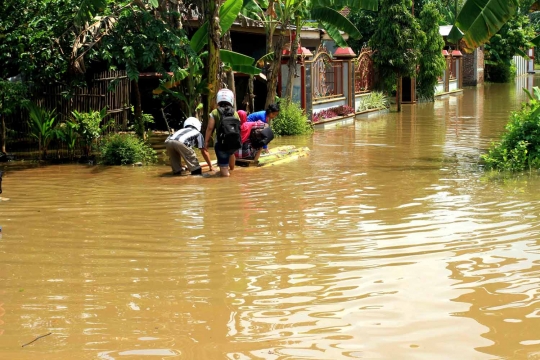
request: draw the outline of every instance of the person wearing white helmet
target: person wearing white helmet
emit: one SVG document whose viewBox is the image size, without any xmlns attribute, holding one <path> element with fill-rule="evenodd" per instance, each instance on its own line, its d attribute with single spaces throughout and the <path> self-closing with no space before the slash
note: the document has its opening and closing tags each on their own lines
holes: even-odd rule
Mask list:
<svg viewBox="0 0 540 360">
<path fill-rule="evenodd" d="M 205 151 L 208 147 L 209 141 L 216 129 L 217 137 L 214 142 L 214 147 L 221 176 L 227 177 L 230 176 L 230 170 L 233 170 L 235 165 L 235 158 L 234 153 L 241 148 L 240 125 L 240 119 L 237 112 L 233 109 L 234 103 L 234 93 L 228 89 L 222 89 L 217 92 L 216 100 L 218 107 L 209 114 L 205 137 Z M 222 124 L 230 124 L 231 133 L 228 133 L 229 139 L 233 139 L 232 144 L 236 143 L 234 140 L 237 134 L 237 145 L 231 145 L 227 142 L 222 140 L 224 131 L 218 129 L 223 129 Z"/>
<path fill-rule="evenodd" d="M 196 147 L 200 149 L 204 148 L 204 139 L 200 131 L 201 129 L 201 123 L 196 117 L 189 117 L 184 122 L 183 128 L 177 131 L 166 139 L 165 144 L 168 156 L 169 155 L 171 167 L 174 175 L 178 175 L 182 173 L 181 159 L 183 159 L 192 175 L 202 175 L 202 169 L 193 148 Z M 211 161 L 208 155 L 203 154 L 211 172 L 212 168 Z"/>
</svg>

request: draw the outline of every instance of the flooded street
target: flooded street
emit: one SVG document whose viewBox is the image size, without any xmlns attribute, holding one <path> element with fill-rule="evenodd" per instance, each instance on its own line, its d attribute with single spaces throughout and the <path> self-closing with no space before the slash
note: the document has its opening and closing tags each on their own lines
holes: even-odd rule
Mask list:
<svg viewBox="0 0 540 360">
<path fill-rule="evenodd" d="M 230 179 L 169 177 L 170 167 L 105 167 L 74 165 L 31 167 L 0 165 L 5 171 L 2 196 L 11 200 L 0 202 L 0 359 L 239 359 L 540 359 L 540 178 L 536 175 L 496 179 L 486 177 L 477 164 L 480 155 L 502 132 L 512 110 L 516 110 L 526 98 L 520 87 L 527 86 L 527 78 L 520 78 L 517 84 L 487 85 L 428 104 L 406 105 L 402 113 L 389 113 L 342 128 L 315 132 L 312 137 L 279 139 L 271 145 L 293 144 L 312 148 L 311 156 L 275 167 L 236 169 Z M 51 332 L 28 346 L 22 345 Z"/>
</svg>

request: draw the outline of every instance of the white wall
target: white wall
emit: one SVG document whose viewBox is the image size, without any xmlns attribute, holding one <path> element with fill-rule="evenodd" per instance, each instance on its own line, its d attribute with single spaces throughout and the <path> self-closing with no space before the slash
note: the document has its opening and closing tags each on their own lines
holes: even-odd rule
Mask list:
<svg viewBox="0 0 540 360">
<path fill-rule="evenodd" d="M 293 94 L 292 98 L 293 102 L 297 103 L 297 104 L 301 105 L 301 68 L 300 64 L 296 64 L 296 68 L 297 76 L 293 81 Z M 282 80 L 281 87 L 282 85 L 281 91 L 281 95 L 285 94 L 289 73 L 289 69 L 288 64 L 282 64 L 281 67 Z"/>
<path fill-rule="evenodd" d="M 528 60 L 520 56 L 516 55 L 512 58 L 516 66 L 516 76 L 519 76 L 524 75 L 528 73 Z"/>
<path fill-rule="evenodd" d="M 313 104 L 312 113 L 315 114 L 323 110 L 324 110 L 342 105 L 347 105 L 345 97 L 339 97 L 334 100 L 326 102 L 326 101 L 322 103 L 318 103 L 314 102 Z"/>
</svg>

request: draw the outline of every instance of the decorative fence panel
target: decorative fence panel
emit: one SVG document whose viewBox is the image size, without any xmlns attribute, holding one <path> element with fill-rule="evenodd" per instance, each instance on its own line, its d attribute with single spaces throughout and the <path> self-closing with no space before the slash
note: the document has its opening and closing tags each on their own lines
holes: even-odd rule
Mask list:
<svg viewBox="0 0 540 360">
<path fill-rule="evenodd" d="M 373 89 L 374 83 L 374 68 L 372 56 L 373 52 L 370 48 L 364 47 L 356 60 L 355 73 L 355 92 L 358 93 L 368 92 Z"/>
<path fill-rule="evenodd" d="M 313 101 L 336 97 L 343 96 L 343 66 L 341 61 L 333 60 L 329 54 L 321 50 L 312 61 L 306 61 L 307 65 L 311 68 L 311 89 L 313 97 Z"/>
<path fill-rule="evenodd" d="M 62 122 L 68 119 L 74 110 L 81 112 L 98 111 L 107 106 L 109 116 L 104 120 L 108 122 L 112 119 L 117 129 L 125 129 L 128 121 L 130 105 L 130 83 L 125 71 L 107 71 L 94 74 L 86 87 L 77 88 L 70 94 L 68 88 L 64 85 L 48 85 L 38 93 L 33 93 L 32 100 L 41 107 L 48 110 L 55 109 Z M 28 116 L 26 110 L 20 113 L 6 117 L 7 137 L 7 152 L 26 152 L 38 150 L 37 142 L 29 135 Z M 52 142 L 49 147 L 50 152 L 62 149 L 63 144 L 59 142 Z"/>
</svg>

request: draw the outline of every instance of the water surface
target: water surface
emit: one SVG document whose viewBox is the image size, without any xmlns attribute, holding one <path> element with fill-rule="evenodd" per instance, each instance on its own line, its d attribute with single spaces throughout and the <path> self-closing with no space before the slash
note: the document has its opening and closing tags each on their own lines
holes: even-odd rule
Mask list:
<svg viewBox="0 0 540 360">
<path fill-rule="evenodd" d="M 0 203 L 0 358 L 5 359 L 494 359 L 540 359 L 540 220 L 540 180 L 535 174 L 495 180 L 487 178 L 478 167 L 478 156 L 501 134 L 510 114 L 525 98 L 520 88 L 528 85 L 525 77 L 513 85 L 485 85 L 433 103 L 405 106 L 402 114 L 392 113 L 337 129 L 317 132 L 311 137 L 278 139 L 276 143 L 311 147 L 311 157 L 274 167 L 236 170 L 230 179 L 206 179 L 168 176 L 169 167 L 95 167 L 76 165 L 29 167 L 6 165 L 2 195 L 11 199 Z M 23 348 L 24 344 L 46 333 L 53 333 Z"/>
</svg>

